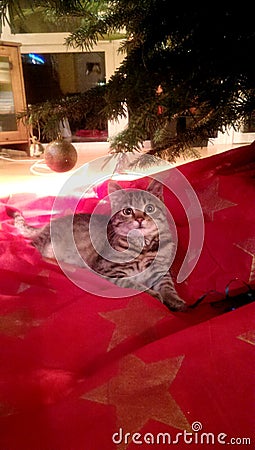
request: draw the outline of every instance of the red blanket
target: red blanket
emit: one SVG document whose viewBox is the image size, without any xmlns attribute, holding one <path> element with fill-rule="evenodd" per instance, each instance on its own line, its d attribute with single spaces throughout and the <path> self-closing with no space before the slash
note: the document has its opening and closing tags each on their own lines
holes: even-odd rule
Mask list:
<svg viewBox="0 0 255 450">
<path fill-rule="evenodd" d="M 201 253 L 189 276 L 175 285 L 179 293 L 190 305 L 203 297 L 203 303 L 186 313 L 172 313 L 148 294 L 131 292 L 116 299 L 116 286 L 111 299 L 109 284 L 102 284 L 102 294 L 87 292 L 72 282 L 57 265 L 43 260 L 37 251 L 17 233 L 6 213 L 6 204 L 21 210 L 34 226 L 49 222 L 54 197 L 40 198 L 27 194 L 2 199 L 0 207 L 1 230 L 0 237 L 0 450 L 100 450 L 177 447 L 182 448 L 221 448 L 226 444 L 245 445 L 254 449 L 255 390 L 254 385 L 254 354 L 255 336 L 254 305 L 251 301 L 255 282 L 254 195 L 255 166 L 254 161 L 255 144 L 182 166 L 178 169 L 195 191 L 202 208 L 205 234 Z M 165 202 L 173 217 L 178 234 L 178 247 L 173 269 L 177 280 L 189 245 L 191 230 L 187 212 L 175 194 L 165 188 Z M 78 209 L 91 212 L 104 193 L 105 185 L 96 187 L 97 196 L 84 199 L 78 204 Z M 149 180 L 143 179 L 126 185 L 145 188 Z M 87 280 L 88 286 L 102 283 L 98 276 Z M 72 198 L 62 198 L 63 206 L 68 211 Z M 163 176 L 169 180 L 174 172 L 170 169 Z"/>
</svg>

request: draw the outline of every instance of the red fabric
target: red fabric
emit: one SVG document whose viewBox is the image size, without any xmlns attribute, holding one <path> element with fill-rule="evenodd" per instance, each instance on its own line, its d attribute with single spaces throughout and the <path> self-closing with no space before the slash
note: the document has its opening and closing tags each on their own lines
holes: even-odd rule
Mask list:
<svg viewBox="0 0 255 450">
<path fill-rule="evenodd" d="M 190 304 L 209 292 L 199 307 L 187 313 L 172 313 L 146 293 L 113 299 L 85 292 L 70 281 L 57 265 L 44 261 L 35 249 L 17 233 L 5 211 L 6 204 L 21 210 L 32 224 L 40 225 L 49 221 L 54 197 L 38 198 L 30 194 L 16 195 L 2 200 L 0 207 L 1 230 L 0 236 L 0 450 L 102 450 L 148 448 L 167 448 L 171 445 L 156 442 L 164 432 L 176 448 L 222 448 L 223 442 L 241 444 L 240 439 L 250 439 L 250 448 L 254 448 L 254 362 L 255 328 L 253 303 L 224 314 L 224 300 L 220 308 L 210 306 L 211 301 L 224 299 L 228 283 L 231 297 L 247 289 L 246 283 L 254 287 L 254 177 L 255 173 L 254 154 L 255 144 L 179 167 L 200 198 L 205 220 L 205 241 L 199 261 L 187 280 L 176 286 L 181 296 Z M 189 231 L 185 212 L 175 197 L 165 190 L 165 201 L 175 220 L 178 233 L 178 249 L 173 269 L 177 273 L 186 251 Z M 97 202 L 105 195 L 106 185 L 96 187 L 97 197 L 81 200 L 77 210 L 92 212 Z M 149 180 L 145 179 L 123 185 L 146 188 Z M 64 198 L 63 209 L 68 210 L 75 200 Z M 129 436 L 120 439 L 120 429 Z M 211 434 L 202 438 L 206 440 L 201 444 L 202 432 Z"/>
</svg>

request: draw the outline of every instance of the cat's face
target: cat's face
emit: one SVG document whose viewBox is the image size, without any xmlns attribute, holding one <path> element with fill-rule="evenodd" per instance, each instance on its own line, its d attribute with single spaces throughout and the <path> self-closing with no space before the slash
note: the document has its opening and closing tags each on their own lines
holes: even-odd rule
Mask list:
<svg viewBox="0 0 255 450">
<path fill-rule="evenodd" d="M 146 191 L 142 190 L 131 190 L 123 189 L 114 181 L 109 182 L 109 191 L 112 210 L 112 216 L 111 221 L 115 234 L 126 237 L 132 230 L 138 230 L 144 237 L 157 235 L 165 220 L 164 206 L 162 202 L 163 197 L 162 192 L 162 185 L 153 179 Z"/>
</svg>

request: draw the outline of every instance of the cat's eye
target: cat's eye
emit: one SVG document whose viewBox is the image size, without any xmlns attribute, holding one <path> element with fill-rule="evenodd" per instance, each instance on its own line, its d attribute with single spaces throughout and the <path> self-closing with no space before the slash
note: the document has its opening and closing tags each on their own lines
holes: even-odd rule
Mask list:
<svg viewBox="0 0 255 450">
<path fill-rule="evenodd" d="M 132 215 L 133 211 L 132 208 L 128 207 L 126 209 L 125 207 L 122 211 L 124 215 Z"/>
<path fill-rule="evenodd" d="M 150 204 L 146 205 L 144 211 L 146 212 L 144 213 L 150 214 L 154 212 L 155 210 L 155 206 L 153 204 Z"/>
</svg>

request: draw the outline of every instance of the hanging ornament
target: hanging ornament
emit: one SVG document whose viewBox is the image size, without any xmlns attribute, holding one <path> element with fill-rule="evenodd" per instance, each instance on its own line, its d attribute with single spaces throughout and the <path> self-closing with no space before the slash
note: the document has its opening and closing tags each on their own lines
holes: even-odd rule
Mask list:
<svg viewBox="0 0 255 450">
<path fill-rule="evenodd" d="M 44 155 L 45 162 L 50 169 L 57 172 L 65 172 L 72 169 L 75 165 L 77 161 L 77 152 L 74 146 L 69 142 L 60 137 L 57 139 L 52 141 L 47 145 L 45 150 Z"/>
</svg>

